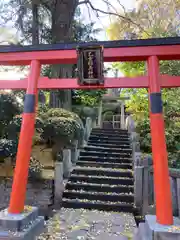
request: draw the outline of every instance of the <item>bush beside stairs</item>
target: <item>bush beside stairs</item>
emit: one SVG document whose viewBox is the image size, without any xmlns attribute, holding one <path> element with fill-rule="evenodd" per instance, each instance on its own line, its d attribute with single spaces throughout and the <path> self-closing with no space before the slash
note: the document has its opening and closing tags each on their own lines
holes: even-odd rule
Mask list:
<svg viewBox="0 0 180 240">
<path fill-rule="evenodd" d="M 101 210 L 105 211 L 124 212 L 136 214 L 136 210 L 134 207 L 134 183 L 133 174 L 132 151 L 129 136 L 127 130 L 101 129 L 96 129 L 98 128 L 92 130 L 87 146 L 81 151 L 79 159 L 76 166 L 72 172 L 63 194 L 62 205 L 65 208 L 80 208 Z"/>
</svg>

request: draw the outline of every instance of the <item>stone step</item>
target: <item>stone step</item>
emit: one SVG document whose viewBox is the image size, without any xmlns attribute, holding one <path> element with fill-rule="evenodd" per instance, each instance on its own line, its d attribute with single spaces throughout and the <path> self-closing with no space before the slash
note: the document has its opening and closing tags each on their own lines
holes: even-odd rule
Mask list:
<svg viewBox="0 0 180 240">
<path fill-rule="evenodd" d="M 116 133 L 120 133 L 118 132 L 122 133 L 126 133 L 129 132 L 125 129 L 112 129 L 98 128 L 94 128 L 93 127 L 92 132 L 104 132 L 111 133 L 109 132 Z"/>
<path fill-rule="evenodd" d="M 107 132 L 95 131 L 91 131 L 91 134 L 95 135 L 108 136 L 116 136 L 114 137 L 119 136 L 129 136 L 131 135 L 127 132 Z"/>
<path fill-rule="evenodd" d="M 80 175 L 84 175 L 89 176 L 89 175 L 94 176 L 101 176 L 118 177 L 126 177 L 133 178 L 133 176 L 132 171 L 126 170 L 115 170 L 104 168 L 100 169 L 98 168 L 88 167 L 90 168 L 86 167 L 76 167 L 72 172 L 72 174 Z"/>
<path fill-rule="evenodd" d="M 90 136 L 91 140 L 92 138 L 95 139 L 104 139 L 117 140 L 117 141 L 120 140 L 130 140 L 129 136 L 121 135 L 123 136 L 111 136 L 104 134 L 106 135 L 103 135 L 99 134 L 101 135 L 91 134 Z"/>
<path fill-rule="evenodd" d="M 75 190 L 71 191 L 72 190 L 65 190 L 63 194 L 63 198 L 72 199 L 83 199 L 94 200 L 98 200 L 106 202 L 108 201 L 113 202 L 119 202 L 132 203 L 133 205 L 134 199 L 134 195 L 132 194 L 119 193 L 119 194 L 114 193 L 109 193 L 107 194 L 106 192 L 104 193 L 84 191 L 80 190 L 82 191 Z"/>
<path fill-rule="evenodd" d="M 102 168 L 100 167 L 106 168 L 110 168 L 114 169 L 115 168 L 128 169 L 132 169 L 132 164 L 130 163 L 120 163 L 104 162 L 99 162 L 101 163 L 94 161 L 78 161 L 77 164 L 77 166 L 86 167 L 90 166 L 91 167 Z"/>
<path fill-rule="evenodd" d="M 91 133 L 91 135 L 89 136 L 94 137 L 98 137 L 102 139 L 103 138 L 118 139 L 130 139 L 130 136 L 127 134 L 115 134 L 117 135 L 113 134 L 114 135 L 110 134 L 105 134 L 107 133 L 103 134 L 99 133 L 100 134 L 95 133 Z"/>
<path fill-rule="evenodd" d="M 101 139 L 98 137 L 91 137 L 91 135 L 88 142 L 98 143 L 102 143 L 105 144 L 103 143 L 114 144 L 118 145 L 125 144 L 129 144 L 130 146 L 130 140 L 126 139 L 127 140 L 122 139 L 116 140 L 118 139 L 113 140 L 115 139 L 105 138 L 101 138 Z"/>
<path fill-rule="evenodd" d="M 116 136 L 129 136 L 130 134 L 126 131 L 122 132 L 112 131 L 114 132 L 102 131 L 96 131 L 92 130 L 91 133 L 92 134 L 101 135 Z"/>
<path fill-rule="evenodd" d="M 131 153 L 126 153 L 128 152 L 124 153 L 125 152 L 118 153 L 114 153 L 113 151 L 111 152 L 107 152 L 103 151 L 105 152 L 91 151 L 84 151 L 84 150 L 80 152 L 80 156 L 94 156 L 102 158 L 103 157 L 108 157 L 110 159 L 112 157 L 124 158 L 124 157 L 126 158 L 130 158 L 131 157 Z"/>
<path fill-rule="evenodd" d="M 121 184 L 115 185 L 103 184 L 95 183 L 79 182 L 81 183 L 72 182 L 68 182 L 66 186 L 66 189 L 71 190 L 82 190 L 91 192 L 104 192 L 127 193 L 133 193 L 134 191 L 134 187 L 131 185 L 119 185 Z"/>
<path fill-rule="evenodd" d="M 130 148 L 130 143 L 124 144 L 115 144 L 107 143 L 103 143 L 99 141 L 98 142 L 96 141 L 88 141 L 88 145 L 91 146 L 97 146 L 101 147 L 110 148 L 113 150 L 115 147 L 115 149 L 118 148 Z"/>
<path fill-rule="evenodd" d="M 130 148 L 125 147 L 121 148 L 113 148 L 113 151 L 112 148 L 105 147 L 99 146 L 87 145 L 89 146 L 84 147 L 84 151 L 93 151 L 102 152 L 121 153 L 121 152 L 126 153 L 132 153 L 132 149 Z"/>
<path fill-rule="evenodd" d="M 72 172 L 63 195 L 62 206 L 66 208 L 78 208 L 93 209 L 107 211 L 129 212 L 134 213 L 134 181 L 132 167 L 133 169 L 132 158 L 132 152 L 129 135 L 126 130 L 117 130 L 93 129 L 87 146 L 85 146 L 84 150 L 80 152 L 80 156 L 76 166 Z"/>
<path fill-rule="evenodd" d="M 134 216 L 135 221 L 138 227 L 140 223 L 144 223 L 145 222 L 145 218 L 143 215 L 142 217 L 140 213 L 137 208 L 137 211 Z"/>
<path fill-rule="evenodd" d="M 105 211 L 123 212 L 128 212 L 133 213 L 134 211 L 134 209 L 133 204 L 121 203 L 110 203 L 102 201 L 88 201 L 88 199 L 81 200 L 75 199 L 69 199 L 63 198 L 62 202 L 62 206 L 65 208 L 72 208 L 76 209 L 77 208 L 94 209 Z"/>
<path fill-rule="evenodd" d="M 92 162 L 92 161 L 101 163 L 105 162 L 104 163 L 106 162 L 119 163 L 130 163 L 130 164 L 132 163 L 132 159 L 129 157 L 118 157 L 114 156 L 114 157 L 98 156 L 100 157 L 96 156 L 86 155 L 88 156 L 81 156 L 79 157 L 79 161 L 83 161 Z"/>
<path fill-rule="evenodd" d="M 71 174 L 70 179 L 71 182 L 78 182 L 94 183 L 105 184 L 114 185 L 118 184 L 123 185 L 132 185 L 133 187 L 134 182 L 133 178 L 124 177 L 120 178 L 114 177 L 98 176 L 89 176 L 83 175 Z"/>
</svg>

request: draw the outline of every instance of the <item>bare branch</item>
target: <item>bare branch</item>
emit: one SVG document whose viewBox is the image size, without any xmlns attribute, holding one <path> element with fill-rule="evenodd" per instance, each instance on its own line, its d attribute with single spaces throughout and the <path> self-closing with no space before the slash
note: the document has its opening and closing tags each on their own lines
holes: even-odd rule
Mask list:
<svg viewBox="0 0 180 240">
<path fill-rule="evenodd" d="M 90 0 L 86 0 L 78 3 L 81 4 L 85 4 L 89 5 L 94 12 L 95 12 L 97 17 L 99 18 L 99 13 L 105 14 L 108 15 L 106 14 L 110 15 L 123 19 L 128 22 L 131 23 L 136 26 L 140 29 L 145 32 L 149 35 L 144 29 L 141 25 L 135 22 L 131 19 L 128 17 L 122 15 L 116 12 L 107 11 L 97 8 L 92 4 Z M 107 3 L 109 1 L 103 0 L 104 1 Z M 113 4 L 108 3 L 109 4 L 110 4 L 111 7 L 112 5 Z"/>
<path fill-rule="evenodd" d="M 110 13 L 110 8 L 111 8 L 118 14 L 117 8 L 116 8 L 111 4 L 109 0 L 102 0 L 107 6 L 109 10 Z M 124 9 L 124 14 L 126 12 L 125 9 L 126 8 L 122 8 Z M 120 4 L 121 6 L 123 5 L 121 4 Z"/>
<path fill-rule="evenodd" d="M 120 0 L 117 0 L 118 3 L 122 8 L 125 14 L 126 10 L 123 4 L 121 4 Z"/>
<path fill-rule="evenodd" d="M 86 1 L 87 0 L 83 1 L 82 1 L 78 3 L 78 6 L 84 4 L 88 4 L 88 0 Z"/>
<path fill-rule="evenodd" d="M 108 12 L 112 11 L 111 10 L 111 6 L 112 8 L 117 14 L 117 11 L 112 4 L 110 4 L 108 0 L 102 0 L 107 6 Z M 109 20 L 111 23 L 111 15 L 109 15 Z"/>
<path fill-rule="evenodd" d="M 91 15 L 90 10 L 90 9 L 89 5 L 87 5 L 89 18 L 92 23 Z"/>
</svg>

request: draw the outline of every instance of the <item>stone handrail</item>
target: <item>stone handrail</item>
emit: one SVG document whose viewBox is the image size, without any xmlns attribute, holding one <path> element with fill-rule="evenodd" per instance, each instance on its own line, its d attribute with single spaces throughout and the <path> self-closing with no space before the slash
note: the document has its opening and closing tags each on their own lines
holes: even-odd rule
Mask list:
<svg viewBox="0 0 180 240">
<path fill-rule="evenodd" d="M 134 203 L 135 205 L 139 210 L 142 215 L 144 211 L 144 206 L 146 206 L 145 200 L 143 203 L 143 193 L 147 192 L 146 188 L 144 187 L 142 179 L 143 179 L 144 175 L 143 176 L 144 166 L 142 166 L 142 154 L 140 150 L 139 134 L 137 134 L 136 129 L 135 121 L 131 115 L 128 115 L 125 122 L 125 127 L 130 135 L 132 151 L 132 156 L 134 175 Z"/>
<path fill-rule="evenodd" d="M 135 122 L 132 116 L 130 115 L 126 117 L 125 124 L 125 129 L 127 129 L 129 134 L 130 134 L 131 145 L 132 149 L 132 153 L 133 165 L 134 167 L 139 165 L 141 160 L 141 154 L 140 149 L 139 136 L 136 131 L 135 124 Z"/>
<path fill-rule="evenodd" d="M 80 149 L 78 149 L 78 140 L 75 145 L 76 147 L 73 149 L 64 149 L 63 152 L 63 162 L 56 162 L 55 165 L 54 185 L 54 200 L 55 204 L 59 204 L 62 198 L 62 194 L 64 190 L 64 183 L 63 185 L 64 179 L 68 179 L 73 168 L 73 165 L 75 165 L 78 159 L 80 151 Z M 87 143 L 93 126 L 93 122 L 91 118 L 87 117 L 84 132 L 84 138 L 83 143 L 84 141 L 84 147 Z"/>
<path fill-rule="evenodd" d="M 151 156 L 146 156 L 148 157 L 143 158 L 140 149 L 139 136 L 136 132 L 135 127 L 135 123 L 131 115 L 126 118 L 126 122 L 125 126 L 129 133 L 130 134 L 132 151 L 132 156 L 134 171 L 134 192 L 135 196 L 134 201 L 135 206 L 137 207 L 142 215 L 151 214 L 155 214 L 155 195 L 154 190 L 153 167 L 153 161 Z M 180 216 L 180 170 L 169 168 L 169 175 L 170 179 L 172 196 L 173 210 L 173 216 Z"/>
<path fill-rule="evenodd" d="M 135 182 L 136 187 L 139 191 L 135 193 L 136 202 L 135 203 L 136 206 L 141 208 L 141 211 L 144 216 L 146 214 L 153 210 L 153 214 L 155 210 L 155 200 L 154 185 L 153 172 L 153 168 L 152 164 L 153 164 L 152 158 L 153 157 L 149 156 L 141 160 L 141 164 L 140 165 L 135 167 L 135 173 L 134 171 L 136 181 Z M 179 216 L 180 218 L 180 170 L 170 168 L 169 171 L 169 175 L 170 179 L 172 196 L 173 210 L 173 215 L 175 216 Z"/>
</svg>

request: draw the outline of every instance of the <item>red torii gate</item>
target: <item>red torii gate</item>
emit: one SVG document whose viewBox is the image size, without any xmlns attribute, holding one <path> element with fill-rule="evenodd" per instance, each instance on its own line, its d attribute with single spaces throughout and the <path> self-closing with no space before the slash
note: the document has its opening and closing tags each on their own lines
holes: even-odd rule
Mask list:
<svg viewBox="0 0 180 240">
<path fill-rule="evenodd" d="M 154 174 L 156 205 L 156 210 L 157 222 L 161 224 L 168 225 L 173 224 L 172 203 L 169 176 L 164 124 L 163 111 L 161 95 L 161 87 L 180 87 L 180 77 L 164 75 L 160 75 L 159 70 L 159 60 L 180 60 L 180 38 L 163 38 L 159 39 L 135 40 L 128 41 L 124 40 L 120 41 L 105 42 L 83 43 L 78 45 L 85 47 L 90 45 L 93 46 L 100 45 L 104 46 L 104 62 L 127 61 L 147 61 L 148 71 L 148 76 L 143 76 L 135 78 L 105 78 L 105 82 L 103 86 L 93 85 L 95 86 L 79 86 L 76 79 L 49 79 L 45 77 L 40 77 L 41 64 L 58 64 L 56 63 L 71 64 L 76 63 L 77 59 L 76 49 L 77 43 L 31 46 L 22 47 L 18 46 L 4 46 L 0 47 L 0 64 L 5 65 L 31 65 L 30 71 L 28 79 L 17 81 L 0 81 L 0 89 L 26 89 L 23 118 L 19 140 L 16 164 L 9 209 L 9 213 L 17 214 L 22 212 L 24 208 L 29 162 L 32 144 L 32 139 L 34 131 L 36 99 L 38 89 L 76 89 L 81 88 L 85 89 L 108 88 L 149 88 L 150 113 L 150 117 L 152 141 L 152 148 L 154 167 Z"/>
</svg>

